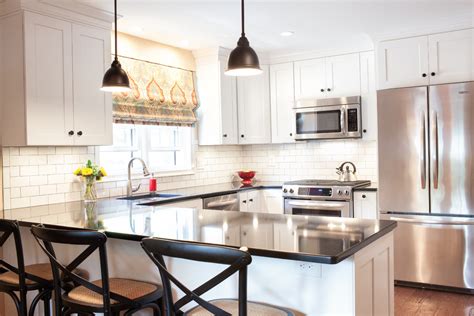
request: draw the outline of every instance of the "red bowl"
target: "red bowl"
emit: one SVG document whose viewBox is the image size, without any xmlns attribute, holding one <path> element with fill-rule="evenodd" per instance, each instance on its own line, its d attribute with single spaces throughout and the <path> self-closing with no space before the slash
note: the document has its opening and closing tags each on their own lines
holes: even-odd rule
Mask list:
<svg viewBox="0 0 474 316">
<path fill-rule="evenodd" d="M 243 180 L 242 183 L 247 184 L 251 184 L 252 180 L 255 176 L 256 172 L 254 171 L 239 171 L 238 173 L 239 177 Z"/>
</svg>

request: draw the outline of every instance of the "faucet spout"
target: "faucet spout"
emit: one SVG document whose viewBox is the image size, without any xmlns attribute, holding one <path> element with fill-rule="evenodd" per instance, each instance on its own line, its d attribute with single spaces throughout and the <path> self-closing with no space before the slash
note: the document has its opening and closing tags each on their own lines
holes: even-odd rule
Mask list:
<svg viewBox="0 0 474 316">
<path fill-rule="evenodd" d="M 134 192 L 138 191 L 139 190 L 141 185 L 140 184 L 136 187 L 134 188 L 132 183 L 131 174 L 131 169 L 134 161 L 137 160 L 141 162 L 143 169 L 143 174 L 145 177 L 150 175 L 150 173 L 148 169 L 144 160 L 138 157 L 134 157 L 129 161 L 128 166 L 128 173 L 127 192 L 127 196 L 132 196 Z"/>
</svg>

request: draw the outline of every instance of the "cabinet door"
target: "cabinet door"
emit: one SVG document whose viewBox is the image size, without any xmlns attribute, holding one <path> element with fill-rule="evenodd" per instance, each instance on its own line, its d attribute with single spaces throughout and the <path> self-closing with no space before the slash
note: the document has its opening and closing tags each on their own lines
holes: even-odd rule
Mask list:
<svg viewBox="0 0 474 316">
<path fill-rule="evenodd" d="M 326 74 L 328 97 L 338 97 L 355 96 L 360 95 L 361 88 L 360 75 L 360 64 L 359 53 L 354 54 L 350 54 L 331 57 L 326 58 Z"/>
<path fill-rule="evenodd" d="M 474 29 L 443 33 L 429 36 L 429 52 L 430 84 L 436 84 L 458 82 L 469 81 L 474 79 Z"/>
<path fill-rule="evenodd" d="M 364 191 L 359 191 L 354 193 L 354 218 L 373 219 L 378 219 L 377 210 L 377 196 L 376 192 Z"/>
<path fill-rule="evenodd" d="M 254 218 L 252 224 L 246 224 L 242 225 L 241 230 L 241 245 L 253 248 L 262 248 L 264 249 L 273 247 L 274 238 L 273 235 L 273 225 L 268 223 L 264 224 L 259 223 L 257 218 Z"/>
<path fill-rule="evenodd" d="M 68 134 L 73 128 L 73 88 L 72 79 L 73 75 L 72 62 L 72 24 L 67 22 L 25 11 L 24 20 L 25 46 L 26 115 L 27 119 L 27 145 L 73 145 L 74 138 Z"/>
<path fill-rule="evenodd" d="M 238 133 L 237 110 L 237 85 L 236 78 L 232 76 L 228 76 L 224 74 L 225 70 L 225 62 L 220 61 L 219 72 L 220 70 L 220 87 L 219 91 L 220 95 L 220 105 L 222 121 L 221 122 L 221 130 L 222 144 L 238 144 Z"/>
<path fill-rule="evenodd" d="M 410 38 L 383 42 L 379 43 L 378 50 L 378 88 L 381 89 L 427 85 L 429 84 L 428 67 L 428 36 L 421 36 Z"/>
<path fill-rule="evenodd" d="M 363 140 L 377 140 L 377 99 L 375 83 L 375 60 L 374 51 L 364 52 L 360 54 L 361 74 L 361 91 L 362 113 L 362 122 Z"/>
<path fill-rule="evenodd" d="M 262 206 L 262 210 L 263 210 L 268 213 L 282 214 L 284 213 L 284 209 L 282 193 L 281 189 L 267 189 L 261 191 L 262 200 L 261 202 Z"/>
<path fill-rule="evenodd" d="M 295 99 L 297 100 L 305 98 L 322 98 L 326 97 L 327 82 L 326 81 L 326 65 L 325 58 L 319 58 L 310 60 L 297 62 L 294 63 L 295 87 Z"/>
<path fill-rule="evenodd" d="M 237 78 L 238 108 L 239 144 L 259 144 L 271 142 L 270 105 L 269 66 L 262 66 L 263 74 L 256 76 Z"/>
<path fill-rule="evenodd" d="M 270 73 L 271 109 L 271 125 L 272 143 L 291 143 L 295 142 L 294 136 L 295 132 L 295 114 L 293 109 L 295 104 L 294 101 L 294 84 L 293 63 L 287 63 L 285 64 L 272 65 L 270 68 Z"/>
<path fill-rule="evenodd" d="M 103 76 L 105 72 L 110 65 L 111 56 L 110 43 L 110 32 L 104 30 L 83 26 L 73 25 L 73 62 L 74 112 L 75 145 L 112 145 L 112 98 L 111 94 L 100 91 Z"/>
<path fill-rule="evenodd" d="M 247 206 L 247 211 L 250 212 L 263 212 L 261 205 L 261 200 L 260 195 L 261 197 L 261 191 L 259 190 L 252 190 L 247 193 L 247 197 L 248 201 Z"/>
</svg>

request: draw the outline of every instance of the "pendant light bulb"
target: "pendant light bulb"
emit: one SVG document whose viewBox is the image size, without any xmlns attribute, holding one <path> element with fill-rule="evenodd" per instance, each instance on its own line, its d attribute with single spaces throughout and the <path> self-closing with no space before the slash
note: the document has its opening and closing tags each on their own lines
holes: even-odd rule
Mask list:
<svg viewBox="0 0 474 316">
<path fill-rule="evenodd" d="M 258 57 L 255 51 L 250 47 L 249 42 L 245 34 L 245 25 L 244 4 L 244 0 L 241 0 L 241 25 L 242 29 L 241 36 L 238 41 L 237 46 L 230 54 L 228 61 L 228 66 L 225 74 L 232 76 L 251 76 L 260 74 L 263 72 L 260 66 Z"/>
<path fill-rule="evenodd" d="M 126 72 L 122 68 L 120 63 L 118 60 L 117 44 L 118 40 L 117 32 L 118 34 L 117 19 L 117 0 L 114 0 L 114 10 L 115 32 L 115 57 L 112 63 L 110 68 L 105 73 L 103 78 L 101 91 L 110 92 L 125 92 L 131 90 L 128 76 Z"/>
</svg>

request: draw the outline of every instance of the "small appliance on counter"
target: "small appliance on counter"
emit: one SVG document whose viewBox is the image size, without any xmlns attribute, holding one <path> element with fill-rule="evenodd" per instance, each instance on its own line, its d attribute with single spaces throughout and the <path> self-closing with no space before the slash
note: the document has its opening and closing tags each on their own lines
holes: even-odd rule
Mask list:
<svg viewBox="0 0 474 316">
<path fill-rule="evenodd" d="M 339 176 L 339 181 L 355 181 L 357 180 L 356 173 L 357 170 L 355 164 L 349 161 L 345 162 L 343 162 L 337 169 L 336 167 L 336 172 Z M 352 166 L 352 170 L 351 171 L 350 166 Z"/>
<path fill-rule="evenodd" d="M 369 186 L 372 182 L 368 180 L 350 181 L 326 180 L 302 180 L 300 181 L 292 181 L 283 183 L 284 210 L 285 214 L 321 216 L 346 217 L 353 217 L 353 189 L 356 188 Z"/>
<path fill-rule="evenodd" d="M 238 171 L 238 176 L 243 180 L 241 181 L 243 185 L 247 186 L 252 185 L 253 177 L 254 179 L 256 172 L 254 171 L 250 171 L 250 170 L 248 171 Z"/>
</svg>

